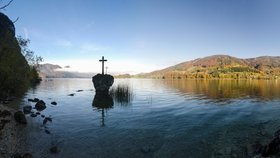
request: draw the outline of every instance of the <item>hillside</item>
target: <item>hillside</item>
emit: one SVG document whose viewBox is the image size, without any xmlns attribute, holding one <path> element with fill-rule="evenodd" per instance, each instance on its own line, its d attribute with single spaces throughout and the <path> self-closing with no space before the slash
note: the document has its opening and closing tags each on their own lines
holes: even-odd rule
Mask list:
<svg viewBox="0 0 280 158">
<path fill-rule="evenodd" d="M 69 71 L 65 71 L 62 67 L 58 65 L 55 65 L 47 63 L 45 64 L 41 64 L 39 67 L 39 75 L 43 78 L 89 78 L 93 76 L 93 74 L 91 73 L 84 73 Z"/>
<path fill-rule="evenodd" d="M 242 59 L 226 55 L 214 55 L 189 61 L 178 64 L 161 70 L 153 71 L 154 72 L 138 75 L 136 76 L 140 77 L 165 78 L 174 78 L 178 79 L 185 78 L 246 78 L 267 79 L 278 78 L 280 75 L 280 57 L 274 57 L 266 56 L 246 59 Z"/>
<path fill-rule="evenodd" d="M 17 40 L 15 36 L 15 27 L 12 21 L 4 14 L 0 12 L 0 97 L 5 97 L 10 95 L 14 95 L 23 91 L 28 85 L 31 77 L 30 73 L 30 69 L 28 64 L 21 52 L 21 49 Z"/>
</svg>

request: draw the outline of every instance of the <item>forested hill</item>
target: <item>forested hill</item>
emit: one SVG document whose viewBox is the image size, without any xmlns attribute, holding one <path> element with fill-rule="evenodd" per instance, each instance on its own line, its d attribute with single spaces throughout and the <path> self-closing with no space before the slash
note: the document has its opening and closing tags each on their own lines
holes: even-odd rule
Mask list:
<svg viewBox="0 0 280 158">
<path fill-rule="evenodd" d="M 265 56 L 253 58 L 245 59 L 238 58 L 226 55 L 214 55 L 189 61 L 185 62 L 160 70 L 154 71 L 150 73 L 147 73 L 136 76 L 139 77 L 144 77 L 161 78 L 165 79 L 166 78 L 180 79 L 189 78 L 242 78 L 247 79 L 251 78 L 258 79 L 274 79 L 280 77 L 280 57 Z"/>
</svg>

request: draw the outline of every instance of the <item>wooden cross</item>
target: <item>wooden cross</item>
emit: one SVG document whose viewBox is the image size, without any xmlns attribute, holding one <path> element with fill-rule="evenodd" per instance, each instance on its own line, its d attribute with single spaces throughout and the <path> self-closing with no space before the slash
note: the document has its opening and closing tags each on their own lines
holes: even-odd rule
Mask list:
<svg viewBox="0 0 280 158">
<path fill-rule="evenodd" d="M 107 60 L 106 58 L 105 60 L 103 55 L 101 60 L 98 61 L 102 62 L 102 75 L 104 75 L 104 62 L 108 61 Z"/>
</svg>

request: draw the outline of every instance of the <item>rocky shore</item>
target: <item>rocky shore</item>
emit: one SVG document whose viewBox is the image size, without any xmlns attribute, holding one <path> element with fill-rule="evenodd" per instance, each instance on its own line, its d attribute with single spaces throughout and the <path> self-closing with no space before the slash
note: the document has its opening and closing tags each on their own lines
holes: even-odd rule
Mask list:
<svg viewBox="0 0 280 158">
<path fill-rule="evenodd" d="M 23 125 L 21 125 L 17 124 L 13 117 L 13 115 L 15 112 L 15 110 L 5 105 L 0 103 L 0 157 L 3 158 L 10 158 L 15 156 L 18 151 L 19 148 L 21 143 L 21 140 L 18 132 Z"/>
</svg>

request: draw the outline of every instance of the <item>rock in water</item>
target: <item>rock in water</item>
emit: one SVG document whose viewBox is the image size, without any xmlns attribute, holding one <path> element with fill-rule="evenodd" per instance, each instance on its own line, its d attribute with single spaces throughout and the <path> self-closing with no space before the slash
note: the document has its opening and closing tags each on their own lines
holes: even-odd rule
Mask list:
<svg viewBox="0 0 280 158">
<path fill-rule="evenodd" d="M 25 116 L 22 111 L 17 111 L 16 113 L 15 111 L 14 117 L 16 121 L 17 122 L 21 124 L 27 124 L 27 121 Z"/>
<path fill-rule="evenodd" d="M 40 100 L 38 98 L 34 98 L 34 102 L 39 102 Z"/>
<path fill-rule="evenodd" d="M 106 75 L 98 74 L 92 77 L 92 81 L 94 85 L 96 92 L 97 93 L 103 93 L 107 94 L 109 90 L 109 88 L 113 85 L 114 81 L 114 77 L 110 75 L 104 74 Z"/>
<path fill-rule="evenodd" d="M 54 101 L 50 103 L 53 105 L 57 105 L 57 102 Z"/>
<path fill-rule="evenodd" d="M 25 106 L 23 107 L 23 111 L 26 115 L 27 114 L 31 113 L 32 107 L 33 106 Z"/>
<path fill-rule="evenodd" d="M 37 115 L 33 113 L 29 116 L 33 117 L 37 117 Z"/>
<path fill-rule="evenodd" d="M 46 107 L 45 102 L 43 100 L 39 100 L 41 101 L 38 101 L 35 105 L 36 110 L 41 111 L 43 111 Z"/>
</svg>

